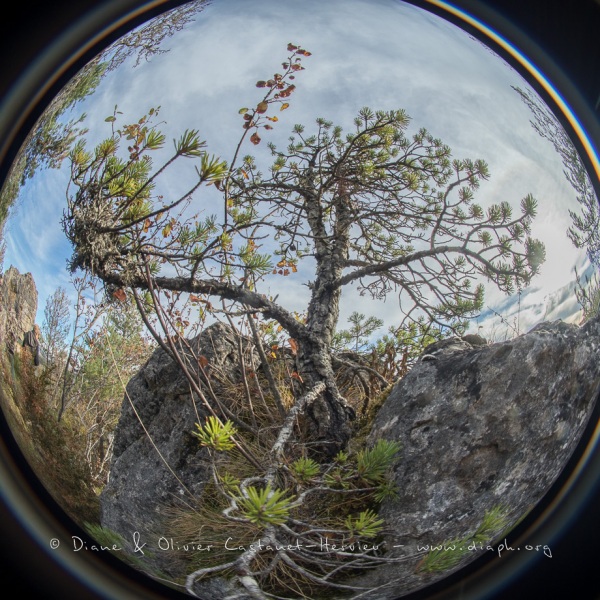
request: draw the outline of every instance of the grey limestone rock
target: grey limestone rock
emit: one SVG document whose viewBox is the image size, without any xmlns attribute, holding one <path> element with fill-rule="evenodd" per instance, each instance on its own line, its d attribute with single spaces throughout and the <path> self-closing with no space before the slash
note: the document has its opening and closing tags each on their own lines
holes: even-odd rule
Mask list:
<svg viewBox="0 0 600 600">
<path fill-rule="evenodd" d="M 385 542 L 394 555 L 414 558 L 374 570 L 355 583 L 373 591 L 360 598 L 377 599 L 398 597 L 444 577 L 448 572 L 425 574 L 417 570 L 419 547 L 465 537 L 474 532 L 489 509 L 503 505 L 509 512 L 506 526 L 511 527 L 544 496 L 571 456 L 588 422 L 600 389 L 600 317 L 580 327 L 561 322 L 545 323 L 511 341 L 475 347 L 460 339 L 436 349 L 435 360 L 421 360 L 393 389 L 377 416 L 371 434 L 371 441 L 380 438 L 400 441 L 404 450 L 393 475 L 399 490 L 398 498 L 385 502 L 380 512 L 390 532 Z M 484 549 L 470 554 L 461 564 L 478 556 Z"/>
<path fill-rule="evenodd" d="M 31 331 L 35 324 L 38 301 L 37 289 L 31 273 L 22 274 L 12 265 L 4 274 L 0 275 L 0 344 L 4 345 L 10 353 L 14 353 L 22 345 L 25 333 Z"/>
<path fill-rule="evenodd" d="M 377 415 L 370 436 L 370 443 L 382 438 L 401 442 L 402 452 L 393 474 L 400 496 L 382 503 L 379 515 L 385 518 L 387 556 L 408 558 L 378 567 L 349 581 L 361 599 L 386 600 L 407 594 L 445 577 L 451 570 L 426 574 L 417 568 L 423 554 L 419 547 L 464 537 L 476 531 L 487 511 L 500 506 L 508 508 L 506 527 L 511 527 L 543 497 L 569 460 L 588 422 L 600 388 L 600 317 L 580 327 L 559 322 L 541 324 L 528 333 L 505 343 L 481 344 L 458 338 L 431 347 L 404 378 L 397 382 Z M 177 364 L 162 350 L 157 350 L 139 373 L 129 383 L 117 431 L 110 480 L 101 496 L 102 524 L 130 540 L 136 530 L 149 550 L 161 534 L 161 519 L 173 507 L 199 495 L 208 477 L 205 452 L 191 434 L 195 422 L 206 415 L 196 397 L 195 409 L 189 385 Z M 220 380 L 239 381 L 241 377 L 235 337 L 226 326 L 214 325 L 190 342 L 198 354 L 207 358 L 211 384 L 217 392 Z M 219 578 L 198 584 L 196 591 L 202 597 L 221 598 L 235 592 L 226 581 Z M 186 563 L 172 564 L 158 551 L 158 558 L 148 558 L 152 566 L 172 575 L 186 575 Z M 485 551 L 470 552 L 453 570 Z"/>
<path fill-rule="evenodd" d="M 154 549 L 153 557 L 146 559 L 155 567 L 168 571 L 178 566 L 169 563 L 173 553 L 156 551 L 159 539 L 168 534 L 162 524 L 171 507 L 188 505 L 198 498 L 209 476 L 206 451 L 192 434 L 198 421 L 202 425 L 207 413 L 196 394 L 192 394 L 190 385 L 179 365 L 160 347 L 153 354 L 146 364 L 128 383 L 119 422 L 115 431 L 114 449 L 109 480 L 101 495 L 101 525 L 119 534 L 134 548 L 133 536 L 147 544 L 147 558 Z M 228 327 L 215 323 L 189 342 L 196 355 L 202 357 L 204 369 L 208 373 L 212 389 L 221 396 L 220 382 L 240 380 L 237 340 Z M 209 393 L 207 387 L 203 386 L 205 394 Z"/>
</svg>

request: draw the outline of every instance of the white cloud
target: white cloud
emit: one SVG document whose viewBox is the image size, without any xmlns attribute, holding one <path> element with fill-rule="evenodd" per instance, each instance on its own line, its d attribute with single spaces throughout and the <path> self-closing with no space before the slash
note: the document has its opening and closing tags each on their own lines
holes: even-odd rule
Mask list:
<svg viewBox="0 0 600 600">
<path fill-rule="evenodd" d="M 308 129 L 318 115 L 328 118 L 350 130 L 355 113 L 365 104 L 377 109 L 405 108 L 412 118 L 411 131 L 424 126 L 451 146 L 457 157 L 485 158 L 491 167 L 491 180 L 482 184 L 476 198 L 484 204 L 506 200 L 517 207 L 521 198 L 531 192 L 540 202 L 540 214 L 534 224 L 533 235 L 545 240 L 549 259 L 534 283 L 540 290 L 529 312 L 537 316 L 543 298 L 568 284 L 573 278 L 572 267 L 581 256 L 564 235 L 569 224 L 568 209 L 574 207 L 574 195 L 562 175 L 562 165 L 551 144 L 541 138 L 529 124 L 531 113 L 510 86 L 527 87 L 522 78 L 511 68 L 455 26 L 416 7 L 393 0 L 306 0 L 302 2 L 263 0 L 249 2 L 213 0 L 190 26 L 165 43 L 171 50 L 132 70 L 127 64 L 104 79 L 95 94 L 79 106 L 86 111 L 91 146 L 111 131 L 104 121 L 117 104 L 126 119 L 137 119 L 152 106 L 161 105 L 167 138 L 179 135 L 185 128 L 198 128 L 210 151 L 229 159 L 242 131 L 238 109 L 258 101 L 261 96 L 254 83 L 271 75 L 285 58 L 287 42 L 300 43 L 314 54 L 302 62 L 307 69 L 299 74 L 290 109 L 281 114 L 276 129 L 263 138 L 284 146 L 293 123 L 304 122 Z M 66 182 L 64 176 L 47 171 L 35 178 L 36 185 L 27 188 L 22 214 L 14 220 L 9 254 L 27 270 L 39 269 L 39 281 L 61 279 L 69 249 L 60 240 L 60 216 Z M 384 304 L 349 293 L 342 306 L 341 325 L 353 310 L 384 317 L 391 323 L 400 317 L 397 297 L 390 296 Z M 307 296 L 306 288 L 290 278 L 269 277 L 270 291 L 295 310 Z M 188 172 L 174 171 L 165 176 L 161 191 L 172 196 L 185 190 L 193 169 L 190 164 Z M 214 195 L 198 195 L 199 206 L 210 212 L 218 209 Z M 489 305 L 503 304 L 504 296 L 490 287 L 487 299 Z M 264 157 L 266 147 L 244 149 Z"/>
</svg>

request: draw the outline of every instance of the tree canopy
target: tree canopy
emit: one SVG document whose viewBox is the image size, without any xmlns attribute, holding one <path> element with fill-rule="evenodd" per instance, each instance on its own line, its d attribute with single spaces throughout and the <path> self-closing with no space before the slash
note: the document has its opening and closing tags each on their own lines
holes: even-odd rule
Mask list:
<svg viewBox="0 0 600 600">
<path fill-rule="evenodd" d="M 194 20 L 195 15 L 209 4 L 208 0 L 194 0 L 164 13 L 115 41 L 80 70 L 51 102 L 29 134 L 10 170 L 8 177 L 0 192 L 0 228 L 4 224 L 11 206 L 18 196 L 21 187 L 40 170 L 47 168 L 59 168 L 78 137 L 84 135 L 87 131 L 82 125 L 86 117 L 85 112 L 76 118 L 65 121 L 65 115 L 84 99 L 95 91 L 103 77 L 120 66 L 129 58 L 135 58 L 134 68 L 143 61 L 149 61 L 155 56 L 170 51 L 163 47 L 166 40 Z"/>
<path fill-rule="evenodd" d="M 590 262 L 600 269 L 600 212 L 598 206 L 598 198 L 586 167 L 572 141 L 558 119 L 545 107 L 529 93 L 515 86 L 514 89 L 532 112 L 532 126 L 540 135 L 552 144 L 563 164 L 565 178 L 573 189 L 582 212 L 568 211 L 572 220 L 572 225 L 567 232 L 569 238 L 577 248 L 586 248 Z"/>
<path fill-rule="evenodd" d="M 485 279 L 509 294 L 529 283 L 544 259 L 544 245 L 530 235 L 537 203 L 529 193 L 522 198 L 517 215 L 507 201 L 476 203 L 475 192 L 490 175 L 485 161 L 453 158 L 450 148 L 423 128 L 409 134 L 410 117 L 402 110 L 380 111 L 360 108 L 351 131 L 320 118 L 312 128 L 296 124 L 285 150 L 269 144 L 272 163 L 261 168 L 252 156 L 239 157 L 245 142 L 257 146 L 278 121 L 277 113 L 287 109 L 304 59 L 311 53 L 291 43 L 281 72 L 256 83 L 264 94 L 253 107 L 240 108 L 243 133 L 229 163 L 209 153 L 197 130 L 186 130 L 174 143 L 174 150 L 166 156 L 166 137 L 156 122 L 159 109 L 152 109 L 135 123 L 121 124 L 119 110 L 107 118 L 112 133 L 90 152 L 82 139 L 71 150 L 71 179 L 63 225 L 74 250 L 70 268 L 81 268 L 100 278 L 117 297 L 131 293 L 141 309 L 161 291 L 189 294 L 189 300 L 210 307 L 209 298 L 216 297 L 237 310 L 275 320 L 295 342 L 299 378 L 311 399 L 304 409 L 314 438 L 330 441 L 334 451 L 347 441 L 352 413 L 334 382 L 331 352 L 339 316 L 341 294 L 351 286 L 378 300 L 397 293 L 404 321 L 424 319 L 441 327 L 458 328 L 483 307 Z M 307 284 L 311 294 L 304 319 L 262 292 L 261 286 L 272 277 L 293 277 L 301 268 L 313 271 Z M 176 197 L 164 197 L 160 190 L 160 179 L 187 159 L 197 174 L 188 190 Z M 200 203 L 208 185 L 220 192 L 223 203 L 212 212 Z"/>
</svg>

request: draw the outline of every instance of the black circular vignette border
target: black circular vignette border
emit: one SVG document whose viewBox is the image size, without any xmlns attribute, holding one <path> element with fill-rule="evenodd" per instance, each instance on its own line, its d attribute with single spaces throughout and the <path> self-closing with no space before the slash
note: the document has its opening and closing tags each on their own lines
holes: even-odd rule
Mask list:
<svg viewBox="0 0 600 600">
<path fill-rule="evenodd" d="M 141 0 L 56 0 L 52 3 L 38 1 L 13 3 L 10 17 L 0 20 L 0 108 L 0 178 L 4 175 L 25 134 L 42 112 L 45 105 L 77 69 L 111 41 L 136 24 L 182 2 L 145 2 Z M 440 583 L 404 598 L 514 599 L 567 597 L 572 593 L 583 600 L 600 598 L 597 552 L 600 533 L 600 452 L 596 449 L 552 516 L 537 527 L 536 521 L 541 519 L 576 467 L 600 417 L 600 409 L 597 405 L 581 445 L 547 496 L 521 525 L 510 534 L 509 545 L 529 533 L 535 523 L 534 542 L 551 545 L 552 559 L 520 555 L 501 558 L 485 556 Z M 82 557 L 82 573 L 97 571 L 98 581 L 113 581 L 108 595 L 90 587 L 88 579 L 78 580 L 35 539 L 12 510 L 9 498 L 21 499 L 20 515 L 33 514 L 52 520 L 50 528 L 86 538 L 42 488 L 22 456 L 3 418 L 0 414 L 0 501 L 0 573 L 5 590 L 11 582 L 21 593 L 28 592 L 38 598 L 118 599 L 188 597 L 162 588 L 106 553 L 99 557 Z M 570 4 L 555 0 L 455 0 L 453 4 L 485 22 L 516 45 L 559 89 L 596 145 L 600 144 L 599 104 L 600 100 L 600 1 L 583 0 Z M 411 3 L 432 10 L 427 2 L 417 1 Z M 143 14 L 135 10 L 150 3 L 151 7 Z"/>
</svg>

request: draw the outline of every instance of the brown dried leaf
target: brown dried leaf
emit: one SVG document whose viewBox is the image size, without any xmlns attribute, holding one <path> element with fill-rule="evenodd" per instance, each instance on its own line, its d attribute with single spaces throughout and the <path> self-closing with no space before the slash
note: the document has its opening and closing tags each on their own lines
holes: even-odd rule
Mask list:
<svg viewBox="0 0 600 600">
<path fill-rule="evenodd" d="M 286 89 L 281 92 L 280 92 L 279 96 L 283 98 L 284 97 L 286 98 L 290 96 L 293 91 L 295 90 L 296 86 L 292 84 L 293 85 L 288 86 Z"/>
<path fill-rule="evenodd" d="M 113 297 L 119 301 L 123 303 L 126 299 L 126 295 L 125 291 L 121 288 L 116 290 L 113 293 Z"/>
</svg>

